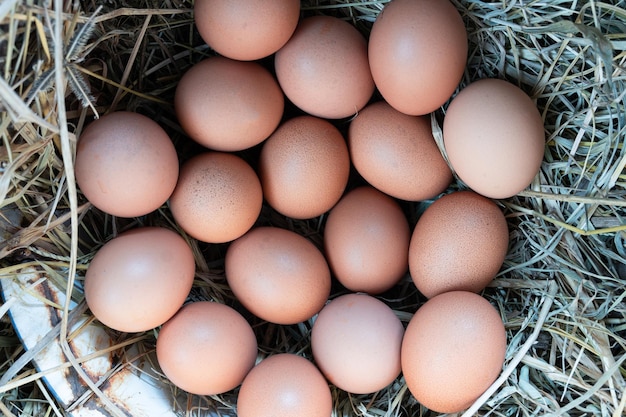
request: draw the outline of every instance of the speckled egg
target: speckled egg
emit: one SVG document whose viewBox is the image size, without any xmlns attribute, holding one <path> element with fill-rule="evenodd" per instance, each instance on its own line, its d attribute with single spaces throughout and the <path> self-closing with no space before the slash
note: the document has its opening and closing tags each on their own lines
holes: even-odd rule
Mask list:
<svg viewBox="0 0 626 417">
<path fill-rule="evenodd" d="M 419 291 L 427 297 L 432 297 L 440 293 L 453 290 L 461 290 L 479 292 L 495 277 L 502 265 L 508 249 L 509 237 L 507 223 L 502 210 L 491 200 L 471 191 L 458 191 L 442 196 L 427 208 L 418 220 L 412 234 L 409 249 L 409 265 L 411 277 Z"/>
<path fill-rule="evenodd" d="M 199 240 L 211 243 L 222 243 L 231 241 L 243 235 L 254 225 L 261 211 L 263 200 L 261 185 L 256 173 L 248 163 L 234 154 L 221 152 L 206 152 L 195 156 L 185 162 L 181 168 L 179 180 L 169 202 L 173 217 L 186 233 Z"/>
<path fill-rule="evenodd" d="M 237 401 L 237 417 L 268 417 L 287 416 L 310 417 L 330 417 L 332 412 L 332 398 L 329 386 L 324 377 L 311 361 L 298 355 L 290 353 L 278 353 L 264 359 L 251 370 L 244 380 L 239 391 Z"/>
<path fill-rule="evenodd" d="M 283 123 L 264 143 L 259 157 L 259 175 L 262 185 L 264 196 L 270 206 L 282 214 L 293 218 L 304 219 L 320 216 L 334 206 L 341 197 L 347 184 L 350 170 L 350 159 L 347 145 L 342 135 L 336 127 L 326 120 L 307 115 L 293 118 Z"/>
<path fill-rule="evenodd" d="M 421 404 L 433 411 L 443 413 L 457 413 L 469 407 L 496 379 L 502 370 L 506 349 L 506 332 L 498 311 L 484 298 L 472 292 L 452 291 L 435 296 L 422 305 L 413 316 L 406 329 L 401 350 L 402 371 L 409 390 Z"/>
<path fill-rule="evenodd" d="M 78 140 L 75 167 L 76 181 L 81 191 L 94 206 L 107 213 L 121 217 L 133 217 L 145 215 L 157 209 L 165 203 L 173 191 L 179 174 L 179 163 L 176 151 L 168 135 L 157 122 L 141 114 L 124 111 L 120 111 L 105 115 L 88 125 L 80 135 Z"/>
<path fill-rule="evenodd" d="M 415 201 L 433 198 L 445 190 L 452 180 L 452 173 L 435 142 L 432 132 L 430 116 L 410 116 L 396 110 L 383 100 L 365 107 L 350 123 L 348 135 L 348 142 L 351 159 L 359 174 L 371 185 L 387 194 L 402 200 Z"/>
<path fill-rule="evenodd" d="M 374 91 L 374 83 L 371 75 L 367 57 L 367 42 L 361 33 L 348 22 L 336 17 L 318 15 L 302 19 L 292 37 L 275 55 L 276 76 L 286 96 L 298 107 L 309 114 L 323 118 L 336 119 L 352 116 L 365 106 Z"/>
</svg>

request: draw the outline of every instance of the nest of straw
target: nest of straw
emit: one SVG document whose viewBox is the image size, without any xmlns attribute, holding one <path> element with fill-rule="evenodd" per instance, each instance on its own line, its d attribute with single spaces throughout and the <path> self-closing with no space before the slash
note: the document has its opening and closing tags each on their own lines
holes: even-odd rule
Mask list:
<svg viewBox="0 0 626 417">
<path fill-rule="evenodd" d="M 465 21 L 471 43 L 468 63 L 461 86 L 481 77 L 501 77 L 516 83 L 535 100 L 545 122 L 547 141 L 542 168 L 528 190 L 500 202 L 510 226 L 510 249 L 502 270 L 482 295 L 499 308 L 507 331 L 508 347 L 502 376 L 466 415 L 526 416 L 531 415 L 619 417 L 626 411 L 626 43 L 626 5 L 623 0 L 589 1 L 562 0 L 544 1 L 453 0 Z M 193 152 L 175 118 L 172 101 L 177 81 L 187 68 L 212 53 L 193 27 L 192 0 L 106 0 L 101 8 L 96 1 L 4 0 L 0 5 L 0 249 L 0 277 L 10 278 L 29 266 L 45 273 L 46 278 L 81 302 L 81 293 L 68 287 L 81 280 L 92 256 L 103 243 L 124 229 L 147 224 L 173 225 L 166 207 L 139 219 L 115 219 L 92 208 L 75 188 L 72 169 L 76 137 L 95 115 L 124 109 L 148 115 L 166 129 L 182 154 Z M 0 374 L 11 382 L 0 387 L 0 410 L 7 416 L 63 415 L 32 363 L 26 361 L 16 370 L 14 365 L 25 353 L 8 316 L 6 306 L 0 305 Z M 401 377 L 391 387 L 372 395 L 352 395 L 333 390 L 334 416 L 408 416 L 433 415 L 411 397 Z M 223 276 L 224 246 L 193 242 L 198 269 L 192 297 L 229 303 L 233 301 Z M 260 322 L 255 324 L 262 356 L 278 351 L 308 354 L 310 323 L 284 327 Z M 303 14 L 325 13 L 345 18 L 366 34 L 386 1 L 304 1 Z M 208 410 L 233 409 L 234 393 L 214 397 L 192 397 L 173 405 L 181 415 L 200 416 Z M 406 323 L 422 301 L 406 277 L 386 300 Z M 324 218 L 293 222 L 265 208 L 258 222 L 288 227 L 319 242 Z M 122 350 L 129 339 L 146 353 L 154 350 L 154 332 L 116 336 Z M 406 205 L 410 221 L 415 222 L 427 202 Z"/>
</svg>

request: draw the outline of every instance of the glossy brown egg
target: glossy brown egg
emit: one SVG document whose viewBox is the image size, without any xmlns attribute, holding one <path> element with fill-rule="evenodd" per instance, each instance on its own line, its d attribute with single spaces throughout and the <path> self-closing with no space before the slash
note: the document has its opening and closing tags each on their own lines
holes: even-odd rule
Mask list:
<svg viewBox="0 0 626 417">
<path fill-rule="evenodd" d="M 236 298 L 251 312 L 262 319 L 279 324 L 295 324 L 309 319 L 323 307 L 330 293 L 331 280 L 329 267 L 321 251 L 311 242 L 304 237 L 292 231 L 275 227 L 256 227 L 230 244 L 225 257 L 225 272 L 228 283 Z"/>
<path fill-rule="evenodd" d="M 234 154 L 219 152 L 207 152 L 198 155 L 184 163 L 181 169 L 178 183 L 170 199 L 170 209 L 175 220 L 190 236 L 202 241 L 212 243 L 222 243 L 231 241 L 243 235 L 253 226 L 260 213 L 263 201 L 261 184 L 254 170 L 242 159 Z"/>
<path fill-rule="evenodd" d="M 266 200 L 277 211 L 292 218 L 305 219 L 319 216 L 335 205 L 342 195 L 347 184 L 350 167 L 350 158 L 346 142 L 339 130 L 328 121 L 312 116 L 299 116 L 284 122 L 263 145 L 259 161 L 259 175 Z"/>
<path fill-rule="evenodd" d="M 275 66 L 277 78 L 286 96 L 298 107 L 309 114 L 322 118 L 335 119 L 352 116 L 365 106 L 371 97 L 375 87 L 370 71 L 367 56 L 367 42 L 354 26 L 343 20 L 335 17 L 318 15 L 302 19 L 292 37 L 275 55 Z"/>
<path fill-rule="evenodd" d="M 220 54 L 233 59 L 245 61 L 261 59 L 274 53 L 282 47 L 289 39 L 293 33 L 298 23 L 300 10 L 300 0 L 195 0 L 194 5 L 194 19 L 195 25 L 204 41 L 212 48 Z"/>
<path fill-rule="evenodd" d="M 192 250 L 182 237 L 172 230 L 158 227 L 144 227 L 123 233 L 108 242 L 99 249 L 90 264 L 86 273 L 84 287 L 86 301 L 91 311 L 97 319 L 110 328 L 125 332 L 137 332 L 149 330 L 162 324 L 173 316 L 183 304 L 192 287 L 195 271 L 195 264 Z"/>
<path fill-rule="evenodd" d="M 468 408 L 496 379 L 501 372 L 506 350 L 506 332 L 498 311 L 485 299 L 473 292 L 453 291 L 435 296 L 420 307 L 408 324 L 402 344 L 401 358 L 403 374 L 409 390 L 421 404 L 433 411 L 444 413 L 456 413 Z"/>
<path fill-rule="evenodd" d="M 256 62 L 242 62 L 218 56 L 213 56 L 197 63 L 184 74 L 177 85 L 174 103 L 177 117 L 182 128 L 193 140 L 210 149 L 220 151 L 236 151 L 246 149 L 261 143 L 274 131 L 282 118 L 284 107 L 284 97 L 277 82 L 269 71 Z"/>
<path fill-rule="evenodd" d="M 396 110 L 383 100 L 367 106 L 352 120 L 349 127 L 348 142 L 351 159 L 356 169 L 367 182 L 385 193 L 402 200 L 415 201 L 433 198 L 445 190 L 452 180 L 452 173 L 435 142 L 432 132 L 429 116 L 410 116 Z"/>
<path fill-rule="evenodd" d="M 252 369 L 242 383 L 237 400 L 237 417 L 268 417 L 287 416 L 310 417 L 330 417 L 332 412 L 332 397 L 328 384 L 323 376 L 313 363 L 303 357 L 288 353 L 279 353 L 271 356 L 263 360 Z"/>
<path fill-rule="evenodd" d="M 147 117 L 136 113 L 121 111 L 108 114 L 89 124 L 81 134 L 78 141 L 75 168 L 76 181 L 81 191 L 94 206 L 107 213 L 121 217 L 133 217 L 145 215 L 155 210 L 165 203 L 173 191 L 178 177 L 179 165 L 177 154 L 173 144 L 167 134 L 159 124 Z"/>
<path fill-rule="evenodd" d="M 520 88 L 504 80 L 488 78 L 473 82 L 465 88 L 452 100 L 444 118 L 443 127 L 444 146 L 449 160 L 458 177 L 475 191 L 488 197 L 498 199 L 508 198 L 520 192 L 530 184 L 539 171 L 543 159 L 545 143 L 544 127 L 542 117 L 531 98 Z"/>
<path fill-rule="evenodd" d="M 410 115 L 425 115 L 437 109 L 449 100 L 459 83 L 466 66 L 468 47 L 467 35 L 464 22 L 455 6 L 448 0 L 394 0 L 386 4 L 377 18 L 372 28 L 369 40 L 369 62 L 373 78 L 378 89 L 387 102 L 397 110 Z"/>
<path fill-rule="evenodd" d="M 156 352 L 158 363 L 164 373 L 173 384 L 190 393 L 202 395 L 214 395 L 229 391 L 240 385 L 247 374 L 254 365 L 257 357 L 257 342 L 252 328 L 241 314 L 227 305 L 209 301 L 198 301 L 186 305 L 173 317 L 162 326 L 157 337 Z"/>
<path fill-rule="evenodd" d="M 500 208 L 491 200 L 471 191 L 458 191 L 443 196 L 430 205 L 420 217 L 413 231 L 409 249 L 409 264 L 411 277 L 419 291 L 427 297 L 432 297 L 440 293 L 453 290 L 461 290 L 479 292 L 495 277 L 502 265 L 508 249 L 509 237 L 506 219 Z"/>
<path fill-rule="evenodd" d="M 314 323 L 311 335 L 311 346 L 315 362 L 328 380 L 341 389 L 353 394 L 366 394 L 378 391 L 390 384 L 400 373 L 400 353 L 404 328 L 392 309 L 383 302 L 367 294 L 347 294 L 335 298 L 322 309 Z"/>
<path fill-rule="evenodd" d="M 411 232 L 408 221 L 402 209 L 394 199 L 370 186 L 362 186 L 347 193 L 329 212 L 324 231 L 324 243 L 325 253 L 334 275 L 346 288 L 356 292 L 365 292 L 371 294 L 379 294 L 389 289 L 399 281 L 408 270 L 408 257 L 409 241 Z"/>
</svg>

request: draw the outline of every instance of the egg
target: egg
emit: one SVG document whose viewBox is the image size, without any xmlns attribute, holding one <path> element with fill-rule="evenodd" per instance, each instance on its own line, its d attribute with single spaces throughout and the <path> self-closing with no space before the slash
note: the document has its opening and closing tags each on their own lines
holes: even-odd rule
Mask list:
<svg viewBox="0 0 626 417">
<path fill-rule="evenodd" d="M 220 54 L 231 59 L 246 61 L 256 60 L 269 56 L 281 48 L 289 39 L 293 33 L 298 23 L 300 11 L 300 0 L 196 0 L 194 4 L 194 20 L 196 28 L 205 42 L 212 48 Z"/>
<path fill-rule="evenodd" d="M 458 290 L 472 291 L 477 293 L 484 289 L 495 277 L 502 265 L 507 254 L 509 239 L 507 222 L 501 209 L 491 200 L 471 191 L 457 191 L 443 196 L 432 203 L 419 218 L 412 233 L 409 249 L 409 268 L 411 276 L 418 290 L 428 298 L 447 291 Z"/>
<path fill-rule="evenodd" d="M 121 234 L 104 244 L 96 253 L 89 265 L 85 275 L 84 290 L 86 302 L 94 316 L 105 325 L 116 330 L 126 332 L 139 332 L 149 330 L 162 324 L 172 317 L 183 304 L 192 287 L 195 271 L 195 262 L 191 248 L 177 232 L 161 227 L 142 227 Z"/>
<path fill-rule="evenodd" d="M 310 417 L 330 417 L 332 412 L 332 398 L 330 389 L 324 377 L 316 367 L 307 359 L 298 355 L 289 353 L 279 353 L 268 357 L 263 360 L 250 371 L 244 380 L 239 391 L 237 399 L 237 417 L 266 417 L 287 416 Z"/>
<path fill-rule="evenodd" d="M 350 171 L 350 158 L 346 142 L 338 129 L 327 120 L 308 115 L 304 115 L 287 120 L 266 140 L 261 149 L 259 160 L 259 174 L 265 199 L 268 204 L 283 215 L 298 219 L 305 219 L 320 216 L 334 206 L 341 197 L 347 184 Z"/>
<path fill-rule="evenodd" d="M 491 78 L 486 78 L 472 83 L 463 89 L 452 101 L 445 114 L 443 125 L 443 137 L 445 150 L 450 163 L 460 179 L 475 191 L 490 198 L 501 199 L 512 197 L 527 187 L 538 173 L 543 159 L 545 143 L 545 135 L 542 117 L 532 100 L 523 90 L 508 81 Z"/>
<path fill-rule="evenodd" d="M 432 112 L 447 102 L 458 86 L 466 66 L 468 50 L 468 40 L 464 22 L 455 6 L 448 0 L 393 0 L 387 4 L 377 17 L 372 27 L 368 47 L 369 64 L 376 87 L 387 102 L 398 111 L 411 115 L 424 115 Z"/>
<path fill-rule="evenodd" d="M 323 233 L 325 253 L 334 275 L 340 283 L 352 291 L 379 294 L 391 288 L 404 276 L 408 269 L 408 251 L 411 232 L 408 221 L 401 207 L 394 199 L 370 186 L 362 186 L 348 192 L 329 212 Z"/>
<path fill-rule="evenodd" d="M 179 180 L 169 202 L 172 216 L 187 234 L 201 241 L 211 243 L 222 243 L 229 242 L 243 235 L 254 225 L 261 211 L 263 200 L 263 194 L 258 176 L 251 166 L 240 157 L 230 153 L 210 151 L 196 155 L 182 165 Z"/>
<path fill-rule="evenodd" d="M 380 101 L 367 106 L 349 123 L 348 142 L 351 160 L 359 174 L 372 186 L 396 198 L 409 201 L 417 201 L 433 198 L 445 190 L 452 181 L 452 173 L 435 142 L 432 132 L 430 118 L 426 116 L 410 116 L 396 110 L 385 101 Z"/>
<path fill-rule="evenodd" d="M 197 63 L 184 73 L 176 87 L 174 102 L 176 115 L 181 126 L 190 138 L 207 148 L 218 151 L 238 151 L 252 147 L 262 142 L 273 132 L 280 122 L 283 115 L 284 105 L 284 96 L 274 76 L 265 68 L 258 63 L 238 61 L 219 56 L 213 56 Z"/>
<path fill-rule="evenodd" d="M 400 375 L 400 352 L 404 329 L 401 322 L 390 307 L 375 297 L 363 293 L 342 295 L 332 300 L 321 310 L 314 323 L 311 334 L 311 346 L 315 363 L 330 382 L 342 390 L 355 394 L 369 394 L 383 389 L 395 380 Z"/>
<path fill-rule="evenodd" d="M 484 298 L 472 292 L 454 291 L 440 294 L 430 299 L 419 308 L 408 324 L 402 344 L 401 353 L 402 370 L 408 389 L 419 403 L 433 411 L 443 413 L 456 413 L 468 408 L 496 379 L 502 370 L 506 349 L 506 332 L 498 311 Z"/>
<path fill-rule="evenodd" d="M 141 114 L 124 111 L 109 113 L 89 124 L 79 136 L 76 153 L 75 170 L 76 181 L 82 193 L 97 208 L 111 215 L 122 217 L 134 217 L 146 215 L 162 206 L 173 192 L 179 174 L 179 163 L 176 151 L 168 135 L 158 123 Z"/>
<path fill-rule="evenodd" d="M 295 324 L 309 319 L 323 307 L 330 293 L 331 283 L 330 270 L 322 252 L 309 240 L 293 231 L 276 227 L 256 227 L 230 244 L 225 255 L 225 274 L 231 290 L 244 307 L 257 316 L 270 322 L 281 324 Z"/>
<path fill-rule="evenodd" d="M 217 302 L 207 301 L 197 301 L 186 305 L 161 327 L 157 337 L 156 348 L 157 361 L 164 374 L 173 384 L 190 393 L 201 395 L 217 395 L 238 387 L 255 363 L 258 352 L 257 342 L 252 328 L 242 315 L 229 306 Z"/>
<path fill-rule="evenodd" d="M 327 119 L 338 119 L 354 115 L 367 104 L 374 91 L 374 85 L 367 58 L 367 41 L 353 25 L 337 17 L 317 15 L 302 19 L 291 38 L 275 55 L 275 68 L 278 81 L 285 94 L 295 105 L 308 114 Z"/>
</svg>

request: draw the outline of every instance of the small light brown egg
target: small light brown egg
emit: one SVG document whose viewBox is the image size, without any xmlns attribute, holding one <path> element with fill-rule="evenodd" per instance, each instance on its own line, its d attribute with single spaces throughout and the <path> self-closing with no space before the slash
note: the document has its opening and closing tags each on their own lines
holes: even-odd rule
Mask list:
<svg viewBox="0 0 626 417">
<path fill-rule="evenodd" d="M 332 396 L 327 382 L 315 365 L 305 358 L 292 353 L 279 353 L 271 356 L 263 360 L 250 371 L 242 383 L 237 400 L 237 417 L 268 417 L 287 416 L 310 417 L 329 417 L 332 413 Z"/>
<path fill-rule="evenodd" d="M 227 305 L 209 301 L 198 301 L 186 305 L 173 317 L 163 325 L 158 334 L 156 346 L 156 352 L 158 363 L 164 373 L 173 384 L 190 393 L 201 395 L 217 395 L 238 387 L 255 363 L 258 353 L 256 337 L 250 325 L 240 313 Z"/>
<path fill-rule="evenodd" d="M 168 135 L 159 124 L 147 117 L 137 113 L 122 111 L 108 114 L 94 121 L 85 128 L 78 140 L 75 168 L 76 181 L 81 191 L 94 206 L 107 213 L 121 217 L 133 217 L 145 215 L 157 209 L 167 201 L 175 187 L 179 171 L 179 164 L 176 150 Z"/>
<path fill-rule="evenodd" d="M 408 324 L 402 344 L 401 358 L 403 374 L 409 390 L 422 405 L 433 411 L 443 413 L 457 413 L 469 407 L 495 380 L 501 372 L 506 350 L 506 332 L 498 311 L 484 298 L 472 292 L 454 291 L 438 295 L 429 300 L 419 308 Z"/>
<path fill-rule="evenodd" d="M 281 48 L 289 39 L 293 33 L 298 23 L 300 11 L 300 0 L 196 0 L 194 4 L 194 19 L 195 25 L 204 41 L 212 48 L 220 54 L 231 59 L 246 61 L 256 60 L 269 56 Z"/>
<path fill-rule="evenodd" d="M 260 213 L 263 201 L 261 185 L 255 171 L 242 159 L 234 154 L 219 152 L 208 152 L 194 156 L 182 165 L 178 183 L 170 199 L 170 209 L 175 220 L 189 235 L 204 242 L 213 243 L 222 243 L 231 241 L 243 235 L 254 225 Z"/>
<path fill-rule="evenodd" d="M 475 191 L 485 196 L 496 199 L 510 198 L 528 186 L 539 171 L 544 156 L 545 138 L 543 120 L 537 108 L 529 96 L 518 87 L 504 80 L 487 78 L 472 83 L 463 89 L 451 102 L 444 117 L 443 128 L 444 145 L 449 161 L 459 178 Z"/>
<path fill-rule="evenodd" d="M 158 227 L 144 227 L 126 232 L 109 241 L 99 249 L 90 264 L 85 275 L 84 289 L 86 301 L 91 311 L 97 319 L 110 328 L 125 332 L 139 332 L 152 329 L 162 324 L 173 316 L 183 304 L 192 287 L 195 271 L 195 263 L 192 251 L 186 241 L 174 231 Z"/>
<path fill-rule="evenodd" d="M 411 276 L 418 290 L 424 295 L 429 298 L 441 293 L 454 290 L 464 290 L 478 293 L 484 289 L 495 277 L 502 265 L 508 249 L 509 237 L 506 219 L 500 208 L 491 200 L 471 191 L 458 191 L 442 196 L 427 208 L 418 220 L 412 234 L 409 249 L 409 267 Z"/>
<path fill-rule="evenodd" d="M 404 329 L 401 322 L 390 307 L 378 299 L 366 294 L 346 294 L 333 299 L 320 312 L 313 325 L 311 336 L 312 353 L 316 364 L 329 381 L 342 390 L 355 394 L 368 394 L 381 390 L 395 380 L 400 375 L 400 352 Z"/>
<path fill-rule="evenodd" d="M 362 186 L 348 192 L 329 212 L 324 231 L 324 245 L 326 257 L 333 273 L 340 283 L 352 291 L 379 294 L 393 287 L 404 275 L 408 269 L 408 251 L 411 232 L 408 221 L 400 205 L 391 197 L 370 186 Z"/>
<path fill-rule="evenodd" d="M 272 207 L 283 215 L 298 219 L 305 219 L 320 216 L 334 206 L 341 197 L 347 184 L 350 170 L 350 159 L 347 145 L 342 135 L 336 127 L 326 120 L 306 115 L 293 118 L 283 123 L 264 143 L 259 157 L 259 174 L 265 198 Z"/>
<path fill-rule="evenodd" d="M 190 138 L 209 149 L 220 151 L 238 151 L 252 147 L 262 142 L 275 130 L 282 118 L 284 107 L 284 97 L 276 80 L 270 72 L 258 63 L 238 61 L 219 56 L 214 56 L 199 62 L 190 68 L 181 78 L 176 89 L 174 103 L 176 114 L 181 126 Z"/>
<path fill-rule="evenodd" d="M 295 324 L 309 319 L 321 310 L 330 294 L 331 280 L 329 267 L 321 251 L 311 242 L 304 237 L 292 231 L 275 227 L 256 227 L 232 243 L 227 250 L 225 258 L 225 272 L 228 283 L 236 298 L 251 312 L 262 319 L 279 324 Z"/>
<path fill-rule="evenodd" d="M 278 81 L 286 96 L 298 107 L 309 114 L 328 119 L 338 119 L 354 115 L 367 104 L 374 91 L 374 84 L 370 71 L 367 56 L 367 42 L 354 26 L 343 20 L 335 17 L 318 15 L 302 19 L 292 37 L 275 55 L 275 68 Z"/>
<path fill-rule="evenodd" d="M 426 116 L 410 116 L 396 110 L 383 100 L 367 106 L 351 121 L 348 134 L 348 142 L 351 159 L 356 169 L 365 180 L 376 188 L 396 198 L 409 201 L 417 201 L 433 198 L 445 190 L 452 180 L 452 173 L 435 142 L 432 132 L 430 118 Z"/>
<path fill-rule="evenodd" d="M 447 102 L 459 84 L 467 62 L 468 43 L 465 25 L 457 9 L 449 0 L 394 0 L 386 4 L 373 25 L 369 40 L 369 63 L 374 81 L 381 94 L 389 104 L 401 112 L 412 115 L 424 115 L 432 112 Z"/>
</svg>

